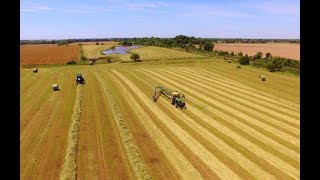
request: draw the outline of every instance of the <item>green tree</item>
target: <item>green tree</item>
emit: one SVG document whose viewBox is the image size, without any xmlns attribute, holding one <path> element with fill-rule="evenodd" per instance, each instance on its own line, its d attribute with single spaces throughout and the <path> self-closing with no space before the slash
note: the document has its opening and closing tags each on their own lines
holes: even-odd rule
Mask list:
<svg viewBox="0 0 320 180">
<path fill-rule="evenodd" d="M 113 46 L 109 48 L 112 50 L 115 50 L 116 48 L 117 47 Z"/>
<path fill-rule="evenodd" d="M 242 65 L 249 65 L 250 63 L 250 58 L 247 56 L 243 56 L 245 57 L 241 57 L 239 60 L 239 63 Z"/>
<path fill-rule="evenodd" d="M 272 53 L 267 52 L 269 53 L 266 53 L 266 58 L 269 59 L 269 58 L 271 54 Z"/>
<path fill-rule="evenodd" d="M 235 55 L 233 51 L 232 51 L 230 55 L 234 56 Z"/>
<path fill-rule="evenodd" d="M 262 52 L 257 52 L 257 55 L 256 53 L 255 58 L 260 59 L 262 58 L 263 54 Z"/>
<path fill-rule="evenodd" d="M 82 55 L 81 56 L 81 61 L 86 61 L 87 60 L 86 56 Z"/>
<path fill-rule="evenodd" d="M 129 57 L 132 59 L 136 62 L 140 57 L 139 54 L 135 53 L 134 53 Z"/>
<path fill-rule="evenodd" d="M 203 49 L 207 51 L 213 51 L 213 47 L 214 47 L 213 43 L 210 41 L 209 41 L 205 43 Z"/>
<path fill-rule="evenodd" d="M 242 54 L 244 53 L 240 52 L 239 51 L 238 56 L 242 56 L 241 57 L 244 55 Z"/>
</svg>

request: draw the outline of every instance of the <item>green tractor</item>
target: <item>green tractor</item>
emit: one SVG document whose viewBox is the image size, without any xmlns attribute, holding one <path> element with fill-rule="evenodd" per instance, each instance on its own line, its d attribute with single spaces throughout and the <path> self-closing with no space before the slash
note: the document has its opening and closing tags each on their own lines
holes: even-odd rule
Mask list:
<svg viewBox="0 0 320 180">
<path fill-rule="evenodd" d="M 78 73 L 77 75 L 76 73 L 76 81 L 77 85 L 80 84 L 85 84 L 85 81 L 82 75 L 83 74 Z"/>
<path fill-rule="evenodd" d="M 185 98 L 184 94 L 180 92 L 180 93 L 176 91 L 169 89 L 167 89 L 161 86 L 158 86 L 157 88 L 156 86 L 153 97 L 152 98 L 156 103 L 161 94 L 165 95 L 165 96 L 171 100 L 172 105 L 175 105 L 176 108 L 180 107 L 182 109 L 186 109 Z"/>
</svg>

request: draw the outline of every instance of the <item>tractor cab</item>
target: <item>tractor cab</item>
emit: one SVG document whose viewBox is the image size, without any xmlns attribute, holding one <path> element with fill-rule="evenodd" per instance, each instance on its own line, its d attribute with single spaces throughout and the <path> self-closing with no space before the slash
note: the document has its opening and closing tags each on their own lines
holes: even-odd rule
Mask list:
<svg viewBox="0 0 320 180">
<path fill-rule="evenodd" d="M 77 85 L 80 84 L 84 84 L 85 82 L 83 77 L 81 73 L 77 73 L 79 74 L 76 74 L 76 81 Z"/>
<path fill-rule="evenodd" d="M 172 97 L 172 105 L 176 105 L 174 106 L 179 107 L 182 109 L 182 108 L 186 108 L 185 103 L 185 97 L 182 93 L 174 92 L 173 92 L 171 93 Z"/>
</svg>

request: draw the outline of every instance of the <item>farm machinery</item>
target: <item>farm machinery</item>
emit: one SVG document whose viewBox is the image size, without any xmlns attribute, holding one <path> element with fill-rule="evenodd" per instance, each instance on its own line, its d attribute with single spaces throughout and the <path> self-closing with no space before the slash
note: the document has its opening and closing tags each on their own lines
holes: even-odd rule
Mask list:
<svg viewBox="0 0 320 180">
<path fill-rule="evenodd" d="M 85 81 L 82 75 L 83 74 L 78 73 L 77 75 L 76 73 L 76 81 L 77 85 L 80 84 L 85 84 Z"/>
<path fill-rule="evenodd" d="M 186 109 L 185 100 L 185 95 L 180 92 L 175 91 L 170 89 L 167 89 L 161 86 L 157 86 L 159 87 L 156 87 L 154 92 L 153 99 L 156 103 L 161 94 L 162 94 L 171 100 L 172 105 L 175 105 L 177 109 L 179 106 L 182 109 Z"/>
</svg>

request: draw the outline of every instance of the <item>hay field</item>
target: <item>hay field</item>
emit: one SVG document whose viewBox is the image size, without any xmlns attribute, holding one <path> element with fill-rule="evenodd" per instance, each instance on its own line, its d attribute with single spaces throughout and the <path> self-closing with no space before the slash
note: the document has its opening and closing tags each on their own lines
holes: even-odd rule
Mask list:
<svg viewBox="0 0 320 180">
<path fill-rule="evenodd" d="M 137 53 L 140 55 L 140 59 L 143 61 L 150 61 L 150 60 L 154 61 L 169 60 L 181 59 L 200 58 L 204 58 L 203 56 L 196 54 L 179 51 L 171 49 L 153 46 L 149 46 L 140 48 L 136 49 L 133 49 L 129 51 L 132 53 Z"/>
<path fill-rule="evenodd" d="M 166 48 L 152 46 L 148 46 L 146 47 L 142 47 L 135 49 L 129 50 L 130 53 L 137 53 L 140 55 L 140 59 L 143 61 L 154 61 L 169 60 L 190 59 L 190 58 L 197 59 L 201 59 L 206 58 L 206 57 L 196 54 L 184 52 Z M 133 61 L 130 58 L 130 54 L 113 54 L 105 55 L 100 52 L 113 46 L 112 44 L 109 45 L 84 45 L 83 47 L 84 55 L 89 58 L 108 57 L 110 57 L 125 62 L 129 62 Z"/>
<path fill-rule="evenodd" d="M 265 57 L 265 54 L 269 52 L 270 53 L 274 56 L 278 56 L 292 59 L 301 61 L 300 60 L 300 44 L 292 43 L 215 43 L 214 46 L 214 50 L 220 50 L 232 52 L 242 52 L 245 54 L 251 55 L 255 55 L 259 51 L 263 53 L 263 57 Z"/>
<path fill-rule="evenodd" d="M 31 69 L 21 68 L 20 93 L 21 98 L 20 111 L 20 175 L 22 179 L 44 178 L 57 179 L 61 177 L 87 179 L 201 179 L 300 179 L 300 81 L 299 77 L 266 72 L 262 70 L 244 66 L 237 70 L 236 65 L 210 58 L 210 62 L 166 65 L 147 63 L 126 64 L 121 63 L 84 66 L 39 68 L 39 73 L 33 73 Z M 152 98 L 154 87 L 161 85 L 185 93 L 187 109 L 182 110 L 174 107 L 164 95 L 155 103 Z M 78 87 L 74 81 L 75 75 L 79 71 L 85 76 L 86 84 Z M 57 82 L 62 90 L 54 92 L 50 86 Z M 266 81 L 262 82 L 258 78 L 260 74 L 266 75 Z M 71 138 L 78 135 L 78 139 Z"/>
<path fill-rule="evenodd" d="M 79 55 L 80 49 L 78 45 L 59 46 L 56 44 L 43 44 L 39 45 L 21 45 L 20 48 L 20 65 L 24 65 L 47 64 L 64 64 L 69 61 L 71 60 L 78 61 L 80 57 Z"/>
</svg>

